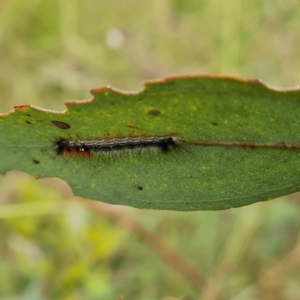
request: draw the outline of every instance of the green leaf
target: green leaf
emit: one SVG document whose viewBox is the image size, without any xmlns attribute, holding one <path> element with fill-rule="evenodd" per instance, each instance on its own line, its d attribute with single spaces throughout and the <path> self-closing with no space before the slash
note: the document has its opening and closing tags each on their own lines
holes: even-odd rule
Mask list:
<svg viewBox="0 0 300 300">
<path fill-rule="evenodd" d="M 62 113 L 42 110 L 31 106 L 16 107 L 15 112 L 0 116 L 0 173 L 15 169 L 25 171 L 37 177 L 59 177 L 66 181 L 77 195 L 114 204 L 120 204 L 143 208 L 181 210 L 215 210 L 241 206 L 299 191 L 300 157 L 300 149 L 299 136 L 300 90 L 276 91 L 268 88 L 256 80 L 240 80 L 228 78 L 192 76 L 172 78 L 147 83 L 145 89 L 139 93 L 125 93 L 109 88 L 93 90 L 94 100 L 67 103 L 67 111 Z M 154 151 L 147 147 L 143 151 L 123 150 L 88 156 L 86 152 L 80 155 L 65 157 L 57 154 L 57 142 L 61 137 L 70 140 L 96 139 L 100 140 L 132 136 L 145 138 L 146 134 L 152 142 L 154 137 L 169 136 L 178 138 L 179 147 L 170 147 L 170 151 Z"/>
</svg>

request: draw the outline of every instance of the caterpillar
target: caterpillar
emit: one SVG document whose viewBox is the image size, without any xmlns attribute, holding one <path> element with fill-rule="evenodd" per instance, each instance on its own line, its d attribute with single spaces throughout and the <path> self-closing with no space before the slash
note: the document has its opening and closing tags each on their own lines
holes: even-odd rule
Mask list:
<svg viewBox="0 0 300 300">
<path fill-rule="evenodd" d="M 150 136 L 128 137 L 105 138 L 103 139 L 75 139 L 60 137 L 56 142 L 56 154 L 64 156 L 77 156 L 79 155 L 89 157 L 95 154 L 118 154 L 127 151 L 141 152 L 148 149 L 156 152 L 158 149 L 162 152 L 169 152 L 172 148 L 176 148 L 179 144 L 179 140 L 176 136 L 172 134 L 173 135 L 159 136 Z"/>
</svg>

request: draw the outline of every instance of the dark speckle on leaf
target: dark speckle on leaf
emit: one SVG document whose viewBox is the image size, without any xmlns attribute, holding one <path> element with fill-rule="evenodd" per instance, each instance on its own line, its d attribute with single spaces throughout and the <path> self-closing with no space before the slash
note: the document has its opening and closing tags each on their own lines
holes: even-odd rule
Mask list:
<svg viewBox="0 0 300 300">
<path fill-rule="evenodd" d="M 36 164 L 40 164 L 40 161 L 35 159 L 33 159 L 33 162 Z"/>
<path fill-rule="evenodd" d="M 33 124 L 29 121 L 27 119 L 26 122 L 25 120 L 26 124 Z"/>
<path fill-rule="evenodd" d="M 141 186 L 136 187 L 140 190 L 143 190 L 143 187 Z"/>
<path fill-rule="evenodd" d="M 219 124 L 216 122 L 211 122 L 211 125 L 216 126 Z"/>
<path fill-rule="evenodd" d="M 159 116 L 161 113 L 161 111 L 157 109 L 152 109 L 148 111 L 148 114 L 155 116 Z"/>
<path fill-rule="evenodd" d="M 72 128 L 70 127 L 72 126 L 67 123 L 60 121 L 55 120 L 51 120 L 52 124 L 59 128 L 64 130 L 67 129 Z"/>
<path fill-rule="evenodd" d="M 131 124 L 125 124 L 123 125 L 131 129 L 139 129 L 139 127 Z"/>
<path fill-rule="evenodd" d="M 175 84 L 174 80 L 171 80 L 167 81 L 168 84 L 173 85 Z"/>
</svg>

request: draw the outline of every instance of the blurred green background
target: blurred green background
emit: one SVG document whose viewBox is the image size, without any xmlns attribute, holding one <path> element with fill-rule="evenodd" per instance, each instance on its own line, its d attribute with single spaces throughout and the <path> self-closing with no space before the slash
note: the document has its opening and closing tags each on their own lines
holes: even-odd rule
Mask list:
<svg viewBox="0 0 300 300">
<path fill-rule="evenodd" d="M 12 173 L 0 180 L 0 299 L 119 299 L 122 294 L 125 300 L 139 299 L 144 300 L 188 296 L 193 299 L 297 299 L 300 294 L 300 198 L 299 194 L 264 203 L 227 211 L 182 213 L 178 212 L 137 210 L 133 208 L 103 205 L 98 206 L 91 201 L 73 198 L 65 185 L 58 181 L 41 183 L 24 174 Z M 300 2 L 296 0 L 209 1 L 189 0 L 156 0 L 150 1 L 128 0 L 88 0 L 84 1 L 32 0 L 0 0 L 0 112 L 6 112 L 19 104 L 32 104 L 51 109 L 64 110 L 64 101 L 90 98 L 89 89 L 109 85 L 126 90 L 141 90 L 145 80 L 186 73 L 224 74 L 263 79 L 266 84 L 282 88 L 300 85 L 299 61 L 300 33 Z"/>
</svg>

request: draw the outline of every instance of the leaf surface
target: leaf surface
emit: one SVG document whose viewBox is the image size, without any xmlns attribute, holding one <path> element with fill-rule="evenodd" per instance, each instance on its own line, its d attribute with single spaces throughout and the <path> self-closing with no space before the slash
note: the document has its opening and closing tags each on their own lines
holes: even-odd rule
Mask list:
<svg viewBox="0 0 300 300">
<path fill-rule="evenodd" d="M 76 195 L 115 204 L 120 204 L 143 208 L 180 210 L 184 211 L 199 210 L 217 210 L 241 206 L 274 198 L 300 190 L 300 147 L 299 136 L 300 94 L 299 90 L 276 91 L 268 88 L 256 80 L 244 80 L 222 77 L 188 76 L 170 78 L 146 83 L 144 90 L 138 93 L 124 93 L 108 87 L 91 91 L 95 98 L 85 101 L 67 103 L 67 111 L 63 112 L 47 111 L 31 106 L 16 107 L 14 112 L 0 116 L 0 174 L 15 169 L 27 172 L 38 178 L 43 177 L 58 177 L 66 181 L 71 187 Z M 146 148 L 141 152 L 126 150 L 102 153 L 90 156 L 82 155 L 64 157 L 57 154 L 56 143 L 60 137 L 70 140 L 96 139 L 101 140 L 125 137 L 157 137 L 174 135 L 179 141 L 179 146 L 166 152 Z"/>
</svg>

